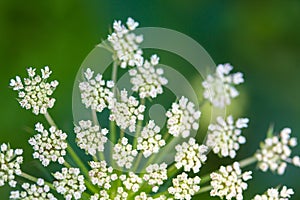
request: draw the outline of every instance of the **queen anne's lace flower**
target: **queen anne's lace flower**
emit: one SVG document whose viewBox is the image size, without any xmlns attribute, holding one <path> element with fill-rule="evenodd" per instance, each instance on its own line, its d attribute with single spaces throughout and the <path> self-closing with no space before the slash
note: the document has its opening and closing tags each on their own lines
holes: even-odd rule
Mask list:
<svg viewBox="0 0 300 200">
<path fill-rule="evenodd" d="M 221 117 L 217 117 L 217 123 L 215 124 L 210 124 L 208 128 L 208 133 L 206 143 L 207 146 L 212 148 L 214 153 L 219 155 L 221 157 L 225 157 L 229 156 L 233 159 L 236 155 L 236 151 L 240 148 L 240 144 L 244 144 L 246 142 L 246 138 L 240 134 L 242 133 L 241 128 L 246 128 L 249 121 L 249 119 L 245 118 L 241 118 L 235 121 L 234 123 L 234 120 L 232 116 L 228 116 L 225 121 L 225 119 Z"/>
<path fill-rule="evenodd" d="M 143 112 L 145 111 L 145 106 L 143 105 L 139 105 L 139 101 L 135 98 L 132 96 L 128 96 L 127 92 L 125 89 L 121 91 L 120 102 L 119 102 L 115 99 L 111 101 L 110 105 L 111 113 L 109 119 L 112 121 L 116 121 L 116 123 L 120 128 L 124 130 L 128 128 L 130 132 L 134 132 L 136 128 L 137 119 L 138 120 L 143 120 L 144 118 Z"/>
<path fill-rule="evenodd" d="M 129 69 L 129 74 L 131 77 L 130 81 L 133 85 L 133 86 L 132 90 L 139 93 L 140 98 L 145 98 L 147 97 L 156 98 L 158 94 L 162 94 L 163 90 L 162 86 L 167 84 L 168 80 L 162 76 L 164 72 L 163 73 L 163 69 L 159 68 L 155 69 L 155 67 L 158 63 L 159 59 L 156 54 L 151 57 L 151 58 L 150 62 L 146 60 L 141 66 L 137 66 L 137 67 L 130 70 Z"/>
<path fill-rule="evenodd" d="M 161 163 L 163 164 L 154 164 L 150 165 L 146 168 L 146 172 L 143 177 L 144 180 L 147 181 L 148 184 L 152 186 L 152 190 L 153 192 L 157 192 L 159 190 L 159 186 L 163 184 L 165 180 L 169 179 L 168 178 L 167 173 L 167 167 L 168 167 L 166 163 Z"/>
<path fill-rule="evenodd" d="M 172 104 L 172 108 L 168 111 L 167 111 L 166 115 L 168 118 L 167 123 L 167 127 L 169 131 L 170 134 L 176 137 L 180 135 L 184 138 L 188 137 L 190 135 L 190 131 L 193 129 L 194 130 L 198 130 L 199 126 L 198 121 L 200 117 L 201 113 L 200 111 L 196 111 L 194 107 L 196 106 L 186 98 L 185 97 L 181 97 L 178 103 L 174 103 Z"/>
<path fill-rule="evenodd" d="M 113 168 L 111 167 L 107 167 L 107 165 L 106 161 L 97 162 L 91 161 L 90 164 L 92 170 L 89 171 L 89 175 L 91 179 L 92 184 L 97 185 L 102 188 L 107 189 L 111 188 L 111 182 L 116 180 L 118 178 L 117 175 L 118 174 L 113 173 Z"/>
<path fill-rule="evenodd" d="M 140 186 L 140 185 L 143 181 L 142 182 L 142 178 L 141 178 L 137 175 L 132 172 L 130 172 L 129 171 L 128 176 L 124 175 L 124 174 L 119 177 L 119 178 L 122 182 L 122 183 L 125 187 L 126 189 L 131 191 L 133 192 L 137 192 L 139 190 Z"/>
<path fill-rule="evenodd" d="M 248 185 L 245 181 L 246 181 L 252 178 L 251 174 L 253 172 L 249 171 L 242 173 L 240 166 L 238 162 L 234 162 L 233 165 L 225 166 L 227 167 L 221 166 L 218 172 L 213 172 L 210 176 L 212 180 L 211 185 L 213 188 L 210 193 L 211 196 L 218 196 L 221 198 L 232 199 L 234 198 L 238 200 L 242 200 L 243 198 L 242 192 L 247 189 Z"/>
<path fill-rule="evenodd" d="M 80 148 L 85 150 L 86 152 L 87 153 L 93 156 L 98 152 L 103 152 L 104 150 L 104 145 L 107 141 L 107 137 L 106 136 L 108 132 L 108 130 L 104 128 L 105 129 L 100 129 L 99 125 L 92 126 L 92 122 L 89 120 L 85 121 L 81 120 L 83 121 L 79 121 L 79 126 L 74 127 L 74 131 L 76 134 L 77 144 Z"/>
<path fill-rule="evenodd" d="M 29 143 L 33 148 L 34 151 L 33 156 L 34 159 L 39 159 L 44 166 L 48 166 L 51 162 L 57 162 L 62 165 L 65 161 L 64 156 L 66 155 L 67 141 L 66 143 L 67 134 L 62 132 L 62 131 L 53 126 L 48 130 L 44 129 L 44 127 L 41 123 L 37 123 L 36 126 L 35 131 L 40 132 L 33 137 L 29 139 Z"/>
<path fill-rule="evenodd" d="M 24 84 L 21 79 L 18 75 L 15 80 L 11 78 L 10 85 L 14 90 L 18 91 L 18 100 L 21 106 L 27 110 L 32 109 L 32 112 L 37 115 L 40 114 L 46 114 L 48 108 L 53 108 L 55 101 L 55 99 L 50 97 L 58 85 L 58 81 L 47 82 L 47 80 L 50 76 L 52 72 L 47 65 L 41 70 L 42 76 L 36 74 L 36 68 L 28 68 L 27 71 L 29 77 L 24 79 Z"/>
<path fill-rule="evenodd" d="M 110 200 L 110 198 L 108 192 L 105 190 L 100 190 L 99 194 L 95 194 L 91 196 L 90 200 Z"/>
<path fill-rule="evenodd" d="M 240 84 L 244 82 L 243 75 L 242 73 L 238 72 L 239 73 L 230 74 L 230 73 L 233 68 L 230 64 L 221 64 L 217 66 L 216 71 L 213 75 L 208 75 L 206 79 L 202 84 L 204 88 L 205 89 L 203 94 L 204 98 L 209 100 L 214 106 L 223 108 L 231 103 L 231 98 L 236 98 L 239 94 L 239 93 L 234 86 Z"/>
<path fill-rule="evenodd" d="M 268 189 L 266 193 L 262 195 L 257 195 L 252 199 L 255 200 L 287 200 L 294 194 L 293 189 L 289 189 L 285 186 L 283 186 L 280 192 L 279 189 L 280 188 L 272 188 Z"/>
<path fill-rule="evenodd" d="M 194 173 L 198 173 L 202 165 L 206 160 L 207 158 L 205 154 L 206 154 L 208 149 L 207 146 L 197 144 L 195 139 L 194 138 L 190 138 L 188 142 L 184 142 L 180 145 L 176 145 L 176 147 L 175 148 L 177 152 L 175 156 L 175 160 L 176 164 L 175 165 L 177 169 L 179 169 L 183 166 L 185 172 L 190 172 L 192 169 Z"/>
<path fill-rule="evenodd" d="M 172 179 L 173 186 L 172 186 L 168 188 L 168 192 L 173 195 L 175 199 L 179 199 L 181 200 L 185 199 L 187 200 L 191 200 L 192 196 L 196 194 L 195 193 L 199 191 L 200 187 L 199 185 L 201 179 L 197 176 L 196 176 L 193 178 L 189 178 L 187 174 L 183 172 L 183 173 L 178 175 L 177 177 Z"/>
<path fill-rule="evenodd" d="M 64 196 L 66 200 L 71 200 L 72 198 L 76 199 L 80 199 L 82 195 L 82 194 L 86 189 L 85 185 L 84 184 L 84 176 L 80 174 L 80 170 L 77 168 L 62 168 L 61 172 L 57 172 L 53 174 L 54 178 L 57 180 L 53 182 L 53 185 L 58 193 L 63 195 Z"/>
<path fill-rule="evenodd" d="M 134 34 L 133 31 L 140 25 L 131 18 L 128 18 L 127 23 L 126 22 L 127 27 L 122 24 L 121 21 L 116 21 L 113 23 L 113 27 L 114 31 L 111 35 L 108 36 L 108 40 L 113 48 L 114 52 L 113 58 L 117 60 L 118 60 L 119 63 L 121 68 L 125 68 L 129 66 L 141 65 L 143 61 L 142 53 L 143 53 L 141 49 L 140 50 L 139 45 L 143 40 L 143 36 Z"/>
<path fill-rule="evenodd" d="M 113 149 L 114 151 L 112 157 L 116 162 L 119 167 L 124 167 L 128 169 L 129 169 L 132 167 L 132 163 L 134 159 L 137 155 L 138 154 L 137 150 L 133 149 L 132 145 L 128 143 L 128 139 L 124 137 L 119 141 L 119 143 L 115 145 Z"/>
<path fill-rule="evenodd" d="M 9 144 L 2 143 L 0 147 L 0 187 L 7 183 L 12 187 L 16 187 L 15 175 L 21 175 L 21 171 L 20 166 L 23 162 L 23 158 L 22 156 L 23 150 L 21 149 L 10 149 L 10 148 Z"/>
<path fill-rule="evenodd" d="M 86 81 L 81 82 L 79 85 L 79 90 L 80 88 L 82 102 L 85 106 L 87 108 L 92 108 L 90 109 L 95 110 L 98 112 L 102 112 L 104 108 L 108 107 L 108 103 L 113 97 L 113 93 L 111 90 L 114 86 L 114 82 L 112 81 L 106 81 L 102 79 L 102 74 L 97 74 L 94 78 L 94 71 L 92 71 L 89 67 L 84 74 Z"/>
<path fill-rule="evenodd" d="M 133 199 L 135 200 L 165 200 L 169 199 L 167 200 L 172 200 L 172 198 L 166 198 L 166 196 L 162 195 L 156 198 L 154 198 L 147 196 L 148 195 L 144 192 L 142 192 Z"/>
<path fill-rule="evenodd" d="M 291 147 L 295 147 L 297 144 L 297 139 L 293 137 L 290 137 L 291 131 L 291 129 L 287 128 L 286 128 L 281 131 L 279 136 L 273 136 L 265 139 L 264 143 L 261 143 L 261 148 L 257 151 L 256 156 L 258 160 L 258 166 L 262 171 L 266 171 L 269 169 L 274 172 L 276 172 L 281 175 L 284 174 L 286 168 L 288 163 L 294 164 L 295 166 L 300 167 L 300 161 L 299 156 L 295 156 L 292 158 L 290 157 L 292 152 Z"/>
<path fill-rule="evenodd" d="M 123 187 L 118 187 L 117 190 L 117 194 L 114 199 L 115 200 L 127 200 L 128 194 Z"/>
<path fill-rule="evenodd" d="M 50 187 L 47 185 L 45 185 L 44 179 L 38 178 L 36 184 L 23 183 L 22 185 L 22 189 L 25 191 L 12 191 L 10 194 L 10 199 L 14 199 L 31 200 L 57 200 L 57 199 L 50 191 Z"/>
<path fill-rule="evenodd" d="M 162 135 L 159 134 L 160 130 L 160 128 L 155 124 L 153 120 L 150 120 L 148 124 L 144 127 L 141 133 L 141 136 L 137 138 L 137 150 L 141 150 L 142 151 L 145 158 L 146 158 L 150 156 L 154 153 L 158 153 L 161 147 L 163 147 L 166 143 L 164 139 L 162 139 Z"/>
</svg>

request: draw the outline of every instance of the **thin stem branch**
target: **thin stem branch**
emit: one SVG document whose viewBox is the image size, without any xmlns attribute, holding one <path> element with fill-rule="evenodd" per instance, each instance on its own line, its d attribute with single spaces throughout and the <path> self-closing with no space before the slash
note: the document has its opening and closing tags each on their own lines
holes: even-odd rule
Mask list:
<svg viewBox="0 0 300 200">
<path fill-rule="evenodd" d="M 46 119 L 50 126 L 54 126 L 57 127 L 57 126 L 54 121 L 50 114 L 49 114 L 47 111 L 44 115 Z"/>
<path fill-rule="evenodd" d="M 239 161 L 240 167 L 243 168 L 252 164 L 256 162 L 257 162 L 257 158 L 254 156 L 250 156 L 252 157 L 249 157 L 243 160 Z"/>
<path fill-rule="evenodd" d="M 210 191 L 213 187 L 210 185 L 202 187 L 201 187 L 199 191 L 196 193 L 195 194 L 195 195 Z"/>
</svg>

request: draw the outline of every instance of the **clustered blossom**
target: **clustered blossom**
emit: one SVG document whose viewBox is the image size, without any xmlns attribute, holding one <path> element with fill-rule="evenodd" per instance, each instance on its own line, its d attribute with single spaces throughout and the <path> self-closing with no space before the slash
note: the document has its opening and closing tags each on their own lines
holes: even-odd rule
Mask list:
<svg viewBox="0 0 300 200">
<path fill-rule="evenodd" d="M 117 190 L 117 194 L 114 199 L 115 200 L 127 200 L 128 194 L 123 187 L 118 187 Z"/>
<path fill-rule="evenodd" d="M 47 83 L 47 80 L 50 76 L 52 72 L 47 65 L 41 71 L 42 75 L 36 75 L 36 68 L 27 68 L 28 78 L 24 78 L 23 83 L 19 76 L 16 76 L 16 79 L 11 79 L 10 86 L 13 87 L 13 90 L 18 91 L 18 100 L 21 106 L 27 110 L 32 109 L 32 112 L 37 115 L 40 114 L 46 114 L 48 108 L 52 108 L 54 106 L 55 100 L 54 98 L 50 98 L 59 83 L 55 80 Z"/>
<path fill-rule="evenodd" d="M 140 186 L 140 185 L 143 181 L 142 182 L 142 178 L 139 177 L 139 176 L 132 172 L 129 172 L 127 176 L 123 174 L 119 178 L 122 182 L 122 183 L 125 187 L 126 189 L 131 191 L 133 192 L 137 192 L 139 190 Z"/>
<path fill-rule="evenodd" d="M 183 173 L 178 175 L 177 177 L 172 179 L 172 184 L 174 185 L 168 188 L 168 192 L 173 195 L 175 199 L 179 199 L 181 200 L 185 199 L 187 200 L 191 200 L 192 196 L 200 190 L 200 185 L 199 187 L 200 181 L 201 179 L 197 176 L 196 176 L 193 178 L 189 178 L 187 174 L 183 172 Z"/>
<path fill-rule="evenodd" d="M 48 130 L 44 129 L 44 127 L 41 123 L 37 123 L 36 126 L 35 130 L 39 133 L 30 138 L 28 142 L 32 146 L 34 151 L 33 156 L 34 159 L 38 159 L 41 161 L 42 165 L 47 166 L 52 162 L 57 162 L 62 165 L 65 161 L 64 157 L 66 154 L 67 144 L 66 140 L 67 138 L 67 134 L 58 129 L 54 126 L 53 126 Z"/>
<path fill-rule="evenodd" d="M 114 150 L 112 157 L 116 162 L 119 167 L 124 167 L 128 169 L 129 169 L 132 167 L 132 163 L 134 159 L 137 155 L 138 154 L 137 150 L 133 149 L 132 145 L 128 143 L 128 139 L 124 137 L 114 146 L 113 150 Z"/>
<path fill-rule="evenodd" d="M 166 198 L 166 196 L 162 195 L 156 198 L 154 198 L 147 196 L 148 195 L 144 192 L 142 192 L 133 199 L 135 200 L 172 200 L 172 198 Z"/>
<path fill-rule="evenodd" d="M 137 138 L 137 150 L 141 150 L 142 151 L 145 158 L 149 157 L 150 156 L 155 153 L 158 153 L 161 147 L 163 147 L 166 143 L 164 139 L 162 139 L 162 135 L 159 134 L 160 130 L 160 127 L 157 126 L 153 120 L 150 120 L 148 124 L 145 126 L 141 132 L 141 136 Z"/>
<path fill-rule="evenodd" d="M 113 27 L 114 31 L 111 35 L 108 36 L 108 40 L 110 43 L 114 51 L 113 58 L 119 62 L 121 68 L 125 68 L 128 66 L 134 66 L 139 65 L 143 62 L 142 51 L 139 47 L 139 45 L 143 40 L 143 36 L 141 35 L 136 35 L 136 34 L 132 32 L 140 25 L 131 18 L 128 18 L 126 23 L 127 27 L 120 22 L 122 21 L 116 21 L 113 23 Z"/>
<path fill-rule="evenodd" d="M 143 178 L 148 184 L 152 186 L 152 190 L 153 192 L 157 192 L 159 190 L 159 186 L 163 184 L 165 180 L 169 179 L 168 178 L 167 173 L 167 167 L 168 167 L 166 163 L 161 163 L 163 164 L 153 164 L 149 165 L 146 169 L 146 173 L 144 174 Z"/>
<path fill-rule="evenodd" d="M 79 86 L 80 91 L 81 95 L 81 99 L 86 108 L 90 108 L 98 112 L 102 112 L 104 108 L 106 108 L 113 97 L 113 92 L 111 91 L 114 86 L 114 82 L 112 81 L 106 81 L 102 79 L 102 75 L 98 73 L 94 78 L 94 71 L 93 71 L 89 68 L 88 67 L 85 73 L 84 71 L 84 76 L 86 80 L 80 83 Z"/>
<path fill-rule="evenodd" d="M 197 144 L 195 139 L 194 138 L 190 138 L 188 142 L 184 142 L 180 145 L 181 144 L 176 145 L 175 149 L 176 149 L 175 161 L 176 163 L 175 165 L 177 169 L 179 169 L 183 166 L 185 172 L 190 172 L 192 169 L 194 173 L 198 173 L 202 165 L 206 160 L 207 158 L 206 154 L 208 150 L 207 146 Z"/>
<path fill-rule="evenodd" d="M 10 149 L 10 148 L 9 144 L 2 143 L 0 147 L 0 187 L 5 185 L 5 183 L 8 183 L 10 187 L 16 187 L 17 182 L 15 180 L 15 175 L 21 175 L 22 173 L 20 166 L 23 162 L 23 156 L 22 158 L 23 150 L 21 149 Z"/>
<path fill-rule="evenodd" d="M 231 74 L 229 73 L 232 71 L 233 67 L 229 64 L 221 64 L 216 67 L 216 72 L 213 74 L 208 75 L 206 79 L 202 82 L 202 86 L 204 87 L 204 91 L 203 95 L 205 99 L 209 100 L 214 106 L 223 108 L 231 103 L 231 99 L 237 97 L 240 93 L 236 90 L 235 86 L 240 84 L 244 82 L 243 75 L 243 74 L 239 72 Z"/>
<path fill-rule="evenodd" d="M 66 200 L 71 200 L 72 198 L 76 199 L 80 199 L 82 195 L 82 194 L 86 189 L 85 185 L 84 184 L 84 176 L 80 174 L 80 170 L 77 168 L 62 168 L 61 172 L 55 172 L 53 175 L 56 180 L 56 181 L 53 182 L 53 185 L 58 193 L 63 195 L 64 196 Z"/>
<path fill-rule="evenodd" d="M 258 161 L 258 166 L 262 171 L 266 171 L 269 169 L 274 172 L 276 172 L 280 175 L 284 174 L 285 170 L 287 166 L 287 163 L 290 163 L 298 167 L 300 167 L 300 160 L 299 156 L 295 156 L 291 159 L 291 154 L 292 152 L 291 147 L 295 147 L 297 144 L 297 139 L 294 137 L 290 137 L 291 131 L 292 130 L 288 128 L 284 128 L 280 133 L 278 136 L 273 136 L 265 139 L 265 141 L 261 144 L 260 148 L 255 155 Z"/>
<path fill-rule="evenodd" d="M 113 168 L 111 167 L 107 167 L 107 165 L 106 161 L 103 161 L 97 162 L 92 161 L 89 163 L 92 169 L 92 170 L 89 171 L 89 176 L 91 180 L 92 184 L 97 185 L 102 188 L 108 189 L 111 188 L 111 182 L 116 180 L 118 178 L 117 174 L 113 173 Z"/>
<path fill-rule="evenodd" d="M 81 120 L 83 121 L 79 121 L 79 126 L 75 126 L 74 131 L 76 134 L 77 145 L 82 149 L 83 149 L 89 154 L 93 156 L 98 152 L 103 152 L 104 150 L 104 145 L 107 141 L 107 139 L 106 135 L 108 134 L 108 130 L 106 128 L 100 129 L 99 125 L 92 126 L 92 121 L 88 120 L 87 121 Z"/>
<path fill-rule="evenodd" d="M 177 137 L 180 135 L 184 138 L 188 137 L 190 135 L 190 131 L 193 129 L 194 130 L 198 130 L 199 126 L 198 121 L 202 112 L 195 110 L 195 105 L 186 98 L 185 97 L 181 97 L 178 103 L 174 103 L 172 104 L 172 108 L 166 112 L 166 115 L 168 119 L 167 122 L 167 127 L 169 131 L 169 133 L 175 137 Z"/>
<path fill-rule="evenodd" d="M 138 100 L 135 97 L 131 96 L 128 97 L 128 93 L 125 89 L 121 91 L 120 98 L 120 102 L 119 102 L 115 99 L 112 101 L 110 106 L 111 112 L 109 119 L 116 122 L 116 123 L 120 128 L 124 130 L 128 128 L 130 132 L 134 132 L 136 130 L 136 126 L 137 120 L 143 120 L 144 118 L 143 112 L 145 111 L 145 107 L 144 105 L 140 105 Z"/>
<path fill-rule="evenodd" d="M 39 178 L 38 180 L 37 178 L 36 184 L 23 183 L 22 186 L 23 191 L 12 191 L 10 194 L 10 199 L 14 199 L 31 200 L 57 200 L 57 198 L 51 193 L 50 188 L 48 185 L 45 185 L 45 181 L 43 179 Z"/>
<path fill-rule="evenodd" d="M 108 192 L 105 190 L 100 190 L 99 194 L 95 194 L 90 197 L 90 200 L 110 200 L 110 198 Z"/>
<path fill-rule="evenodd" d="M 210 193 L 211 196 L 218 196 L 223 199 L 224 197 L 228 200 L 234 198 L 238 200 L 242 200 L 243 198 L 243 194 L 242 196 L 243 191 L 247 189 L 248 185 L 245 181 L 252 179 L 252 175 L 251 177 L 252 172 L 248 171 L 243 173 L 240 168 L 240 166 L 238 162 L 234 162 L 233 165 L 229 165 L 225 167 L 221 166 L 218 172 L 213 172 L 210 176 L 212 180 L 211 185 L 213 188 Z"/>
<path fill-rule="evenodd" d="M 246 142 L 246 138 L 245 137 L 241 135 L 242 131 L 241 129 L 246 128 L 249 121 L 249 119 L 245 118 L 240 118 L 235 121 L 237 122 L 234 122 L 234 118 L 230 115 L 225 119 L 221 117 L 217 117 L 217 121 L 216 124 L 210 124 L 208 128 L 208 133 L 206 143 L 207 146 L 212 148 L 214 153 L 219 155 L 221 157 L 227 157 L 234 158 L 236 155 L 236 151 L 240 149 L 240 144 L 244 144 Z"/>
<path fill-rule="evenodd" d="M 294 193 L 293 189 L 289 189 L 285 186 L 283 186 L 280 192 L 279 189 L 280 188 L 271 188 L 266 191 L 265 194 L 260 195 L 256 195 L 253 199 L 254 200 L 288 200 Z"/>
<path fill-rule="evenodd" d="M 152 55 L 151 58 L 150 62 L 146 60 L 143 64 L 143 65 L 138 66 L 135 68 L 129 70 L 129 74 L 131 77 L 130 81 L 133 85 L 132 90 L 139 93 L 140 98 L 152 97 L 150 98 L 156 98 L 158 94 L 162 94 L 163 90 L 162 86 L 167 84 L 168 80 L 164 77 L 163 76 L 164 71 L 160 68 L 155 68 L 159 61 L 159 59 L 156 55 Z"/>
</svg>

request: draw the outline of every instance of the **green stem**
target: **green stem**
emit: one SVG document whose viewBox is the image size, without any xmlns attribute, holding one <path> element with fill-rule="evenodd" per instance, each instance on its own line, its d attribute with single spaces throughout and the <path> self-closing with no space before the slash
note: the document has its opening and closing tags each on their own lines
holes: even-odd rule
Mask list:
<svg viewBox="0 0 300 200">
<path fill-rule="evenodd" d="M 209 186 L 201 187 L 200 190 L 196 193 L 195 194 L 195 195 L 203 193 L 209 191 L 213 188 L 211 185 L 207 185 Z"/>
<path fill-rule="evenodd" d="M 114 83 L 115 84 L 113 90 L 113 94 L 116 95 L 116 86 L 117 76 L 118 66 L 116 62 L 114 60 L 113 64 L 112 75 L 112 80 Z"/>
<path fill-rule="evenodd" d="M 210 181 L 211 180 L 210 175 L 211 174 L 206 174 L 205 176 L 201 177 L 200 185 L 201 183 L 202 185 Z"/>
<path fill-rule="evenodd" d="M 172 176 L 176 175 L 176 173 L 178 170 L 175 165 L 176 164 L 174 164 L 170 166 L 167 171 L 168 177 L 172 177 Z"/>
<path fill-rule="evenodd" d="M 28 180 L 36 183 L 37 182 L 37 178 L 24 172 L 21 172 L 23 173 L 19 176 L 22 177 Z M 48 182 L 44 181 L 45 185 L 49 186 L 52 190 L 55 190 L 54 186 L 52 186 L 54 185 Z"/>
<path fill-rule="evenodd" d="M 54 126 L 57 127 L 53 119 L 47 111 L 44 115 L 46 119 L 50 126 Z"/>
<path fill-rule="evenodd" d="M 98 125 L 101 130 L 101 127 L 99 123 L 96 110 L 91 109 L 93 110 L 91 110 L 92 114 L 92 118 L 93 122 L 97 127 Z M 98 158 L 101 160 L 105 160 L 105 156 L 104 156 L 103 152 L 98 151 L 97 154 L 98 154 Z"/>
<path fill-rule="evenodd" d="M 135 158 L 135 162 L 134 160 L 135 163 L 132 169 L 133 172 L 135 172 L 138 168 L 140 164 L 140 163 L 143 155 L 140 151 L 136 160 Z"/>
<path fill-rule="evenodd" d="M 79 167 L 82 171 L 84 175 L 88 178 L 89 177 L 88 172 L 88 170 L 84 164 L 75 152 L 70 145 L 68 145 L 67 150 L 68 152 L 71 156 L 75 162 Z"/>
<path fill-rule="evenodd" d="M 239 161 L 240 167 L 243 168 L 252 164 L 256 162 L 257 162 L 257 158 L 254 156 L 252 156 L 243 160 Z"/>
</svg>

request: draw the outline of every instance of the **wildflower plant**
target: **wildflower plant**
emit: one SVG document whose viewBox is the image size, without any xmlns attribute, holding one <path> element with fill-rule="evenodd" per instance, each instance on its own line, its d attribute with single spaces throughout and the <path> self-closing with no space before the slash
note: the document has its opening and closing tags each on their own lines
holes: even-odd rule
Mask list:
<svg viewBox="0 0 300 200">
<path fill-rule="evenodd" d="M 159 96 L 163 96 L 173 78 L 159 65 L 160 58 L 156 53 L 148 59 L 144 57 L 142 49 L 143 35 L 135 32 L 139 24 L 129 17 L 125 25 L 120 21 L 114 21 L 113 31 L 99 47 L 109 52 L 112 63 L 111 78 L 107 79 L 104 71 L 100 72 L 94 67 L 84 65 L 79 77 L 79 82 L 75 81 L 75 90 L 80 94 L 74 97 L 83 109 L 74 119 L 74 133 L 66 133 L 58 127 L 48 111 L 54 106 L 55 99 L 51 96 L 58 85 L 58 81 L 48 81 L 52 72 L 49 67 L 42 68 L 40 75 L 35 68 L 27 68 L 28 78 L 22 79 L 18 76 L 10 81 L 11 88 L 18 92 L 18 100 L 21 106 L 37 115 L 44 115 L 48 125 L 38 122 L 35 127 L 35 133 L 27 140 L 33 149 L 33 159 L 37 159 L 45 168 L 51 165 L 60 166 L 49 169 L 45 177 L 36 177 L 23 171 L 22 166 L 23 162 L 22 149 L 14 149 L 5 143 L 1 144 L 0 161 L 0 186 L 8 185 L 12 188 L 10 199 L 56 199 L 127 200 L 160 200 L 183 199 L 190 200 L 198 194 L 206 192 L 211 196 L 223 199 L 244 199 L 243 192 L 248 189 L 248 183 L 252 178 L 252 171 L 242 169 L 256 163 L 259 170 L 265 171 L 269 170 L 281 175 L 285 172 L 288 164 L 300 167 L 300 158 L 292 153 L 292 148 L 297 145 L 297 139 L 291 136 L 291 129 L 285 128 L 277 136 L 271 128 L 257 151 L 251 157 L 238 161 L 235 158 L 242 144 L 246 143 L 246 135 L 243 130 L 248 127 L 249 119 L 220 114 L 214 118 L 208 127 L 205 141 L 199 141 L 194 137 L 200 126 L 201 115 L 204 111 L 197 99 L 196 101 L 187 95 L 177 94 L 164 113 L 165 123 L 161 123 L 147 116 L 150 104 Z M 208 73 L 202 83 L 203 89 L 203 100 L 209 102 L 213 108 L 226 108 L 238 94 L 237 86 L 245 81 L 241 72 L 232 73 L 233 67 L 229 64 L 221 64 Z M 221 157 L 228 157 L 234 160 L 232 164 L 219 166 L 219 169 L 203 176 L 201 170 L 209 160 L 208 153 L 213 153 Z M 276 199 L 288 199 L 294 194 L 293 190 L 283 186 L 269 189 L 264 194 L 254 196 L 253 200 Z M 117 82 L 122 79 L 117 71 L 128 73 L 128 81 L 131 85 L 131 90 Z"/>
</svg>

